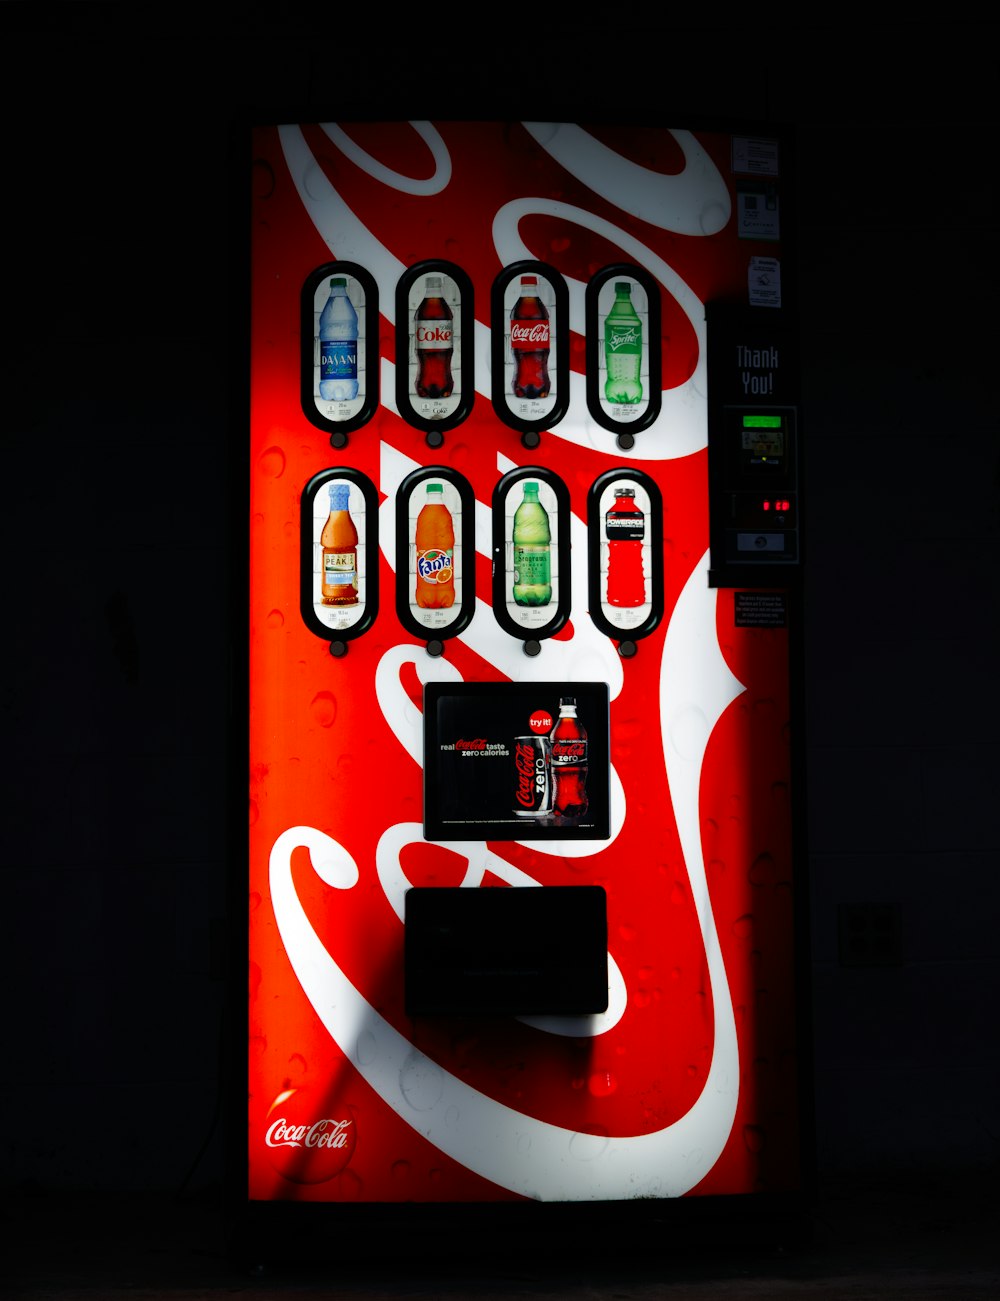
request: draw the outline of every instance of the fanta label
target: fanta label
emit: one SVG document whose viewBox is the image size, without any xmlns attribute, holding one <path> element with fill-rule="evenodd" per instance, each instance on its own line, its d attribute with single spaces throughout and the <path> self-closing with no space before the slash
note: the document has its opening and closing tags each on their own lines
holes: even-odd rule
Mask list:
<svg viewBox="0 0 1000 1301">
<path fill-rule="evenodd" d="M 444 584 L 450 581 L 453 576 L 453 551 L 431 548 L 417 554 L 417 574 L 424 582 Z"/>
</svg>

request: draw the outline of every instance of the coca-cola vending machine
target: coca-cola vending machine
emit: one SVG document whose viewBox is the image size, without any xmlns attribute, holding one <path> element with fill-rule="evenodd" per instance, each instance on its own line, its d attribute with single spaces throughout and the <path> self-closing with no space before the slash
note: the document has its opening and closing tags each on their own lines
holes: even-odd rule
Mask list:
<svg viewBox="0 0 1000 1301">
<path fill-rule="evenodd" d="M 635 1215 L 732 1204 L 800 1207 L 810 1175 L 803 963 L 805 941 L 799 702 L 800 430 L 788 238 L 791 155 L 781 132 L 453 120 L 280 123 L 253 128 L 247 563 L 236 588 L 248 611 L 249 828 L 238 868 L 238 938 L 251 973 L 245 1037 L 239 1043 L 234 1206 L 259 1250 L 258 1224 L 321 1204 L 339 1229 L 405 1206 L 409 1217 L 505 1215 L 529 1227 L 541 1204 Z"/>
</svg>

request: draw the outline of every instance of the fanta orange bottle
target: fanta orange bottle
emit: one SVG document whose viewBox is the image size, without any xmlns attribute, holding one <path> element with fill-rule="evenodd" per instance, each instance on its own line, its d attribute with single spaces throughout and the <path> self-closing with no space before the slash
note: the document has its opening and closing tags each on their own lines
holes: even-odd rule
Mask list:
<svg viewBox="0 0 1000 1301">
<path fill-rule="evenodd" d="M 454 528 L 451 514 L 443 500 L 443 489 L 441 483 L 428 483 L 427 498 L 418 515 L 415 533 L 416 565 L 416 605 L 423 609 L 448 608 L 454 604 L 455 596 L 454 571 Z"/>
</svg>

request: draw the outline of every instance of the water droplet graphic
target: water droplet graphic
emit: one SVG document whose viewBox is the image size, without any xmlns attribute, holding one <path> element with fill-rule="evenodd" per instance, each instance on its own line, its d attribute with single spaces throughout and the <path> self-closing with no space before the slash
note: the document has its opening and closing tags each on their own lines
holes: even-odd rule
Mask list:
<svg viewBox="0 0 1000 1301">
<path fill-rule="evenodd" d="M 249 825 L 251 826 L 255 825 L 259 818 L 259 809 L 256 801 L 250 798 L 249 805 Z"/>
<path fill-rule="evenodd" d="M 445 1123 L 450 1126 L 454 1125 L 460 1120 L 460 1112 L 458 1107 L 454 1106 L 449 1106 L 446 1111 L 445 1116 Z"/>
<path fill-rule="evenodd" d="M 618 932 L 621 939 L 626 942 L 633 941 L 637 933 L 635 926 L 627 923 L 621 923 L 618 928 Z"/>
<path fill-rule="evenodd" d="M 421 1054 L 413 1052 L 408 1055 L 400 1071 L 400 1090 L 405 1100 L 415 1111 L 428 1111 L 435 1107 L 443 1095 L 444 1082 L 441 1070 Z"/>
<path fill-rule="evenodd" d="M 772 856 L 765 852 L 758 855 L 750 867 L 749 876 L 750 884 L 756 887 L 765 886 L 774 886 L 778 878 L 778 868 Z"/>
<path fill-rule="evenodd" d="M 728 221 L 730 214 L 728 206 L 716 201 L 710 201 L 704 206 L 699 214 L 699 223 L 702 233 L 707 236 L 715 235 L 724 228 Z"/>
<path fill-rule="evenodd" d="M 369 1065 L 376 1060 L 377 1052 L 377 1041 L 374 1035 L 369 1031 L 365 1031 L 358 1035 L 356 1047 L 356 1053 L 358 1064 L 364 1066 Z"/>
<path fill-rule="evenodd" d="M 346 1202 L 360 1202 L 363 1188 L 362 1180 L 354 1170 L 347 1169 L 337 1177 L 336 1184 L 339 1194 L 338 1200 Z"/>
<path fill-rule="evenodd" d="M 263 474 L 272 478 L 278 478 L 283 474 L 286 463 L 285 455 L 282 449 L 276 446 L 271 446 L 262 452 L 258 460 L 258 467 Z"/>
<path fill-rule="evenodd" d="M 569 1152 L 576 1159 L 582 1161 L 592 1161 L 601 1156 L 608 1146 L 608 1136 L 576 1132 L 571 1136 L 569 1144 Z"/>
<path fill-rule="evenodd" d="M 765 1145 L 765 1135 L 762 1127 L 755 1125 L 745 1125 L 743 1129 L 743 1134 L 744 1142 L 748 1150 L 752 1152 L 760 1152 Z"/>
<path fill-rule="evenodd" d="M 324 728 L 329 728 L 334 723 L 337 713 L 337 705 L 335 697 L 329 691 L 318 692 L 311 702 L 312 713 L 317 722 Z"/>
<path fill-rule="evenodd" d="M 267 627 L 273 630 L 281 628 L 284 623 L 284 618 L 282 612 L 277 609 L 272 609 L 267 616 Z"/>
<path fill-rule="evenodd" d="M 269 198 L 275 190 L 275 177 L 273 169 L 269 162 L 258 158 L 253 161 L 251 173 L 251 185 L 253 198 Z"/>
<path fill-rule="evenodd" d="M 525 1154 L 531 1149 L 531 1140 L 530 1135 L 522 1134 L 518 1136 L 516 1143 L 516 1148 L 519 1153 Z"/>
<path fill-rule="evenodd" d="M 592 1096 L 599 1098 L 610 1096 L 617 1090 L 617 1081 L 610 1072 L 596 1072 L 588 1078 L 588 1090 Z"/>
<path fill-rule="evenodd" d="M 734 934 L 742 938 L 750 937 L 753 929 L 753 916 L 748 914 L 742 916 L 734 921 L 732 928 Z"/>
<path fill-rule="evenodd" d="M 400 1159 L 394 1162 L 391 1167 L 391 1175 L 393 1179 L 400 1180 L 405 1180 L 410 1176 L 411 1170 L 411 1166 L 409 1161 Z"/>
</svg>

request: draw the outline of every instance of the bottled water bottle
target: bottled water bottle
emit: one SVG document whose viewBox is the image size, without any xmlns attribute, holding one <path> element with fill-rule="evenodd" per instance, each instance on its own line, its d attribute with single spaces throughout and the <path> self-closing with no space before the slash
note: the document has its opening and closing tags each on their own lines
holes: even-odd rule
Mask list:
<svg viewBox="0 0 1000 1301">
<path fill-rule="evenodd" d="M 323 400 L 346 401 L 356 397 L 359 389 L 358 372 L 358 319 L 356 311 L 347 293 L 347 281 L 345 277 L 335 277 L 330 280 L 330 294 L 320 317 L 320 348 L 321 354 L 319 392 Z"/>
</svg>

